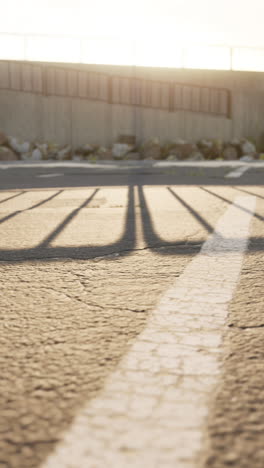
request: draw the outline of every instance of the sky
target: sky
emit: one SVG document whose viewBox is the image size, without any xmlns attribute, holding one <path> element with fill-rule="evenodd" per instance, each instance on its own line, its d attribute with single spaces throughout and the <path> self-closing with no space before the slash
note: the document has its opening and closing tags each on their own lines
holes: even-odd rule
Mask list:
<svg viewBox="0 0 264 468">
<path fill-rule="evenodd" d="M 67 36 L 74 38 L 87 38 L 84 42 L 84 54 L 89 62 L 89 56 L 86 52 L 92 46 L 95 51 L 95 39 L 97 44 L 99 53 L 103 54 L 104 47 L 111 43 L 113 59 L 115 54 L 114 50 L 123 44 L 123 56 L 125 49 L 132 54 L 129 50 L 133 42 L 133 54 L 137 49 L 137 56 L 141 55 L 140 61 L 146 61 L 152 49 L 158 49 L 155 55 L 156 61 L 158 54 L 160 62 L 167 63 L 169 59 L 168 54 L 172 57 L 172 46 L 175 53 L 172 62 L 177 63 L 179 53 L 178 49 L 190 45 L 212 45 L 225 46 L 264 47 L 264 0 L 196 0 L 135 0 L 128 2 L 123 0 L 9 0 L 0 0 L 0 33 L 5 33 L 34 35 Z M 77 47 L 77 42 L 72 42 L 60 47 L 62 55 L 66 53 L 62 48 L 70 50 Z M 221 55 L 220 62 L 226 52 L 219 47 L 216 51 Z M 34 48 L 31 39 L 30 46 L 31 53 Z M 0 39 L 0 57 L 1 55 L 1 37 Z M 37 49 L 42 50 L 40 44 Z"/>
<path fill-rule="evenodd" d="M 258 0 L 197 0 L 135 0 L 128 2 L 123 0 L 9 0 L 0 0 L 1 11 L 0 26 L 0 32 L 49 34 L 63 34 L 79 36 L 105 36 L 118 37 L 123 36 L 131 38 L 149 35 L 155 37 L 159 35 L 173 37 L 181 37 L 194 42 L 219 43 L 229 45 L 264 45 L 263 21 L 264 17 L 264 0 Z"/>
</svg>

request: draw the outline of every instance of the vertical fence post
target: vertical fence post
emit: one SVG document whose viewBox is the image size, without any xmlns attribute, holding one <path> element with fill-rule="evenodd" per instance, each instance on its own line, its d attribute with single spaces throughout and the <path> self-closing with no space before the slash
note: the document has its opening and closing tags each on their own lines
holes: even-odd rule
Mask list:
<svg viewBox="0 0 264 468">
<path fill-rule="evenodd" d="M 43 96 L 48 96 L 48 70 L 46 65 L 42 65 L 42 92 Z"/>
<path fill-rule="evenodd" d="M 113 80 L 112 76 L 109 76 L 108 81 L 108 103 L 111 104 L 113 103 Z"/>
<path fill-rule="evenodd" d="M 11 72 L 10 65 L 10 61 L 7 62 L 8 74 L 8 89 L 11 90 L 12 88 L 11 83 L 12 85 L 11 80 Z"/>
<path fill-rule="evenodd" d="M 169 112 L 173 112 L 174 110 L 174 84 L 172 81 L 169 85 Z"/>
<path fill-rule="evenodd" d="M 232 95 L 231 91 L 226 92 L 228 93 L 228 118 L 231 119 L 232 119 Z"/>
</svg>

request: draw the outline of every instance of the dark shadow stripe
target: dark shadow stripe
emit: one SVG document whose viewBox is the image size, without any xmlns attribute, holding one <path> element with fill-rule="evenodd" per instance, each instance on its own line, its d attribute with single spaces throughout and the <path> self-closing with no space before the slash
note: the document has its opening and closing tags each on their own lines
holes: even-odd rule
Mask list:
<svg viewBox="0 0 264 468">
<path fill-rule="evenodd" d="M 22 262 L 30 260 L 51 261 L 54 257 L 57 259 L 87 259 L 114 254 L 118 252 L 122 252 L 122 255 L 128 255 L 135 249 L 136 243 L 135 210 L 134 189 L 134 185 L 129 185 L 128 194 L 128 201 L 126 215 L 124 232 L 118 241 L 111 244 L 100 246 L 95 245 L 72 247 L 42 247 L 38 246 L 33 248 L 14 250 L 0 250 L 0 260 L 10 262 Z M 88 203 L 87 199 L 84 203 Z M 114 260 L 117 257 L 113 257 Z"/>
<path fill-rule="evenodd" d="M 59 195 L 64 191 L 62 190 L 61 190 L 57 192 L 46 199 L 40 202 L 39 202 L 31 207 L 26 209 L 27 210 L 23 210 L 23 211 L 27 211 L 32 210 L 47 203 L 49 201 L 53 199 Z"/>
<path fill-rule="evenodd" d="M 59 191 L 46 199 L 45 200 L 38 203 L 29 208 L 27 208 L 23 210 L 18 210 L 8 215 L 1 219 L 0 220 L 0 224 L 1 224 L 10 219 L 11 219 L 19 214 L 32 210 L 46 203 L 57 196 L 64 191 L 62 190 Z"/>
<path fill-rule="evenodd" d="M 133 241 L 131 238 L 131 244 L 126 244 L 119 247 L 118 243 L 100 247 L 95 246 L 91 247 L 60 247 L 40 249 L 36 248 L 28 249 L 20 249 L 16 250 L 10 249 L 0 249 L 0 261 L 7 264 L 18 263 L 23 263 L 28 261 L 45 262 L 51 262 L 55 259 L 64 261 L 65 259 L 78 260 L 86 260 L 109 255 L 109 261 L 113 261 L 118 260 L 118 256 L 111 257 L 111 254 L 119 253 L 123 256 L 129 255 L 136 251 L 133 247 Z M 139 250 L 153 250 L 157 255 L 170 256 L 193 255 L 198 253 L 206 240 L 200 239 L 192 242 L 182 239 L 170 245 L 163 244 L 157 245 L 153 245 Z M 254 254 L 264 251 L 264 237 L 251 237 L 249 239 L 248 254 Z M 219 248 L 218 253 L 222 252 Z M 229 252 L 234 251 L 230 248 Z M 226 249 L 222 251 L 227 252 Z"/>
<path fill-rule="evenodd" d="M 250 214 L 254 217 L 260 220 L 260 221 L 264 221 L 264 217 L 256 213 L 252 213 L 251 211 L 244 207 L 240 205 L 235 202 L 233 202 L 222 196 L 215 193 L 208 189 L 206 189 L 203 187 L 198 187 L 202 190 L 210 194 L 224 202 L 234 206 L 242 211 L 246 212 L 246 213 Z M 251 196 L 253 196 L 252 194 Z"/>
<path fill-rule="evenodd" d="M 26 193 L 27 193 L 27 191 L 23 191 L 19 193 L 14 195 L 2 200 L 0 200 L 0 204 L 1 204 L 15 198 L 20 196 Z"/>
<path fill-rule="evenodd" d="M 26 249 L 13 250 L 4 249 L 0 250 L 0 261 L 7 263 L 20 263 L 32 260 L 43 262 L 51 262 L 54 258 L 63 260 L 68 259 L 85 260 L 108 255 L 119 253 L 123 256 L 132 254 L 136 248 L 135 208 L 134 191 L 134 186 L 129 184 L 128 195 L 128 202 L 126 214 L 125 226 L 123 234 L 118 241 L 111 244 L 101 246 L 91 245 L 87 245 L 72 247 L 50 247 L 42 246 Z M 148 206 L 145 199 L 142 186 L 138 186 L 138 191 L 141 210 L 141 217 L 144 237 L 147 246 L 142 249 L 149 249 L 154 251 L 158 255 L 168 256 L 193 255 L 199 252 L 205 240 L 206 239 L 198 239 L 194 241 L 188 241 L 185 239 L 180 239 L 176 242 L 167 242 L 158 236 L 154 229 Z M 264 239 L 261 237 L 251 237 L 249 247 L 249 252 L 253 254 L 264 250 Z M 118 256 L 109 257 L 109 261 L 114 261 Z M 88 198 L 81 206 L 85 205 L 90 202 Z M 73 216 L 75 211 L 68 216 Z M 229 200 L 223 200 L 231 204 Z M 53 232 L 49 237 L 54 236 Z M 77 210 L 81 209 L 80 206 Z"/>
<path fill-rule="evenodd" d="M 19 210 L 17 211 L 16 211 L 0 219 L 0 224 L 1 224 L 16 216 L 22 212 L 24 212 Z"/>
<path fill-rule="evenodd" d="M 199 241 L 191 242 L 184 240 L 174 241 L 170 242 L 166 241 L 159 236 L 155 231 L 149 209 L 147 204 L 142 185 L 138 185 L 138 193 L 141 210 L 141 216 L 143 231 L 144 239 L 146 243 L 148 249 L 155 249 L 155 253 L 161 255 L 180 255 L 193 254 L 199 251 L 204 241 L 204 240 Z"/>
<path fill-rule="evenodd" d="M 77 215 L 81 209 L 85 208 L 98 192 L 99 191 L 98 187 L 92 194 L 92 195 L 87 198 L 80 206 L 72 211 L 59 225 L 50 235 L 46 237 L 42 243 L 37 247 L 41 248 L 47 248 L 48 246 L 65 228 Z"/>
<path fill-rule="evenodd" d="M 213 228 L 203 217 L 186 202 L 177 194 L 169 187 L 167 187 L 167 190 L 182 204 L 197 221 L 210 233 L 212 233 L 214 229 Z"/>
<path fill-rule="evenodd" d="M 264 199 L 264 196 L 259 195 L 244 189 L 235 187 L 232 187 L 232 189 L 242 192 L 243 192 L 249 195 L 254 196 L 259 198 Z"/>
</svg>

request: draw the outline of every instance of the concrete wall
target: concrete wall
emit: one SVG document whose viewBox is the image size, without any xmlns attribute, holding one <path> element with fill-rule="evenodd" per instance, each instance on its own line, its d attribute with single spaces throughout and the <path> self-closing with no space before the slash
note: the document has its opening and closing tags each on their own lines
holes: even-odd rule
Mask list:
<svg viewBox="0 0 264 468">
<path fill-rule="evenodd" d="M 120 133 L 136 134 L 138 142 L 153 137 L 159 137 L 163 140 L 173 140 L 179 137 L 187 140 L 194 141 L 200 138 L 220 138 L 226 140 L 243 137 L 253 137 L 259 142 L 263 142 L 264 126 L 264 82 L 262 73 L 246 72 L 185 70 L 108 66 L 82 65 L 78 69 L 97 71 L 113 75 L 138 77 L 164 81 L 173 81 L 181 83 L 229 89 L 232 94 L 232 119 L 208 114 L 182 111 L 173 112 L 122 105 L 115 105 L 107 103 L 82 99 L 40 95 L 16 91 L 0 90 L 0 128 L 8 134 L 27 140 L 51 141 L 63 144 L 70 143 L 75 147 L 83 143 L 100 143 L 106 145 L 111 144 Z"/>
</svg>

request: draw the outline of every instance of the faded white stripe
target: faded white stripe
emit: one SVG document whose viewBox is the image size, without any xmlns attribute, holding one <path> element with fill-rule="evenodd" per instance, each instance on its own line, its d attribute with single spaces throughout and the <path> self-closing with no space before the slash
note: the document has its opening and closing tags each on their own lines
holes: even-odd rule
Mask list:
<svg viewBox="0 0 264 468">
<path fill-rule="evenodd" d="M 236 204 L 245 208 L 247 212 L 241 210 L 234 205 L 230 206 L 217 225 L 216 231 L 205 243 L 201 251 L 189 264 L 181 276 L 167 292 L 151 315 L 147 326 L 134 343 L 113 374 L 109 377 L 103 390 L 97 397 L 89 402 L 77 417 L 61 443 L 42 466 L 44 468 L 138 468 L 193 468 L 197 466 L 197 459 L 203 443 L 203 433 L 208 412 L 208 402 L 218 378 L 220 370 L 221 340 L 230 302 L 238 281 L 243 259 L 243 253 L 247 246 L 250 221 L 255 208 L 256 197 L 237 197 Z"/>
<path fill-rule="evenodd" d="M 232 171 L 225 176 L 225 178 L 238 178 L 242 176 L 250 167 L 248 166 L 243 166 L 238 168 L 233 171 Z"/>
<path fill-rule="evenodd" d="M 55 177 L 64 176 L 64 173 L 49 173 L 51 174 L 46 174 L 36 175 L 36 177 L 41 178 L 46 178 Z"/>
</svg>

